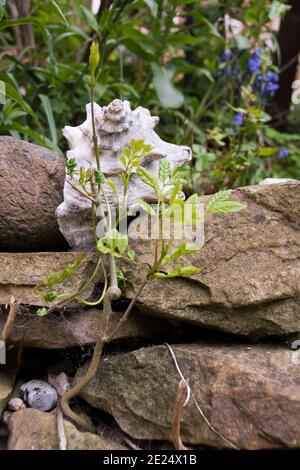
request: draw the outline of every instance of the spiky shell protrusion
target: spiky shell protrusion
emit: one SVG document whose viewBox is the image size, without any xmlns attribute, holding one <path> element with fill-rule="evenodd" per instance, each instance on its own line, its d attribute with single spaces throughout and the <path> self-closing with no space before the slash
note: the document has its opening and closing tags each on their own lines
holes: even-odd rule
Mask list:
<svg viewBox="0 0 300 470">
<path fill-rule="evenodd" d="M 129 101 L 124 101 L 116 99 L 110 103 L 104 110 L 103 116 L 98 128 L 100 135 L 119 133 L 128 131 L 130 126 L 132 122 L 132 113 Z"/>
</svg>

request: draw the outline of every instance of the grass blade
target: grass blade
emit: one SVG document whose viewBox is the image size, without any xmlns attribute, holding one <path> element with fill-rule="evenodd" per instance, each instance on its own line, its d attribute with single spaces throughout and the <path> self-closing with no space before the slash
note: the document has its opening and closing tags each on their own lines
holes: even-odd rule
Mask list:
<svg viewBox="0 0 300 470">
<path fill-rule="evenodd" d="M 49 98 L 45 95 L 41 94 L 39 94 L 39 96 L 47 118 L 48 124 L 50 130 L 52 142 L 56 145 L 58 140 L 57 137 L 57 131 L 56 127 L 53 113 L 51 105 Z"/>
</svg>

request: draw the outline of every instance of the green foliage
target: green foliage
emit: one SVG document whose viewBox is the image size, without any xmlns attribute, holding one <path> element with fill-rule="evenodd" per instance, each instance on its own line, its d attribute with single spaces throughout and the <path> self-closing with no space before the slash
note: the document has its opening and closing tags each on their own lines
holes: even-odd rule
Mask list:
<svg viewBox="0 0 300 470">
<path fill-rule="evenodd" d="M 125 252 L 128 246 L 128 239 L 127 235 L 121 233 L 115 228 L 110 228 L 107 232 L 105 236 L 98 241 L 97 246 L 98 251 L 103 254 L 111 254 L 117 258 L 120 258 Z"/>
<path fill-rule="evenodd" d="M 184 101 L 184 96 L 174 85 L 172 80 L 174 71 L 168 69 L 164 66 L 158 64 L 152 63 L 153 79 L 153 85 L 158 97 L 160 102 L 163 107 L 170 109 L 175 108 L 173 109 L 179 108 L 183 105 Z"/>
<path fill-rule="evenodd" d="M 96 169 L 94 169 L 94 174 L 95 182 L 97 185 L 101 185 L 103 182 L 104 184 L 105 178 L 104 174 L 100 171 Z"/>
<path fill-rule="evenodd" d="M 145 168 L 141 167 L 138 167 L 137 172 L 137 174 L 142 181 L 147 185 L 151 187 L 156 191 L 160 190 L 159 189 L 159 183 L 157 178 L 155 175 Z"/>
<path fill-rule="evenodd" d="M 53 288 L 54 286 L 63 282 L 72 275 L 73 275 L 81 263 L 83 259 L 83 255 L 80 255 L 74 262 L 70 263 L 65 267 L 61 270 L 53 274 L 50 274 L 47 279 L 41 284 L 49 288 Z"/>
<path fill-rule="evenodd" d="M 246 204 L 234 200 L 230 198 L 231 190 L 223 190 L 211 196 L 207 204 L 206 208 L 206 212 L 208 213 L 223 214 L 240 211 L 240 210 L 245 208 Z"/>
<path fill-rule="evenodd" d="M 90 66 L 91 82 L 91 86 L 94 87 L 96 83 L 96 79 L 95 74 L 96 76 L 96 70 L 100 61 L 99 44 L 97 41 L 93 41 L 90 48 L 89 62 Z"/>
<path fill-rule="evenodd" d="M 36 313 L 36 314 L 38 317 L 42 317 L 48 314 L 48 309 L 44 307 L 39 309 L 38 309 Z"/>
<path fill-rule="evenodd" d="M 159 178 L 164 185 L 171 177 L 171 173 L 170 164 L 168 160 L 160 160 L 159 165 Z"/>
<path fill-rule="evenodd" d="M 83 121 L 91 77 L 94 85 L 94 100 L 103 105 L 115 98 L 129 99 L 134 107 L 142 104 L 161 116 L 159 132 L 162 137 L 178 144 L 190 144 L 193 148 L 194 163 L 184 170 L 191 192 L 210 193 L 223 188 L 255 183 L 266 177 L 300 177 L 299 156 L 299 139 L 287 143 L 289 158 L 283 161 L 277 157 L 278 139 L 268 137 L 268 116 L 266 112 L 267 101 L 253 92 L 252 87 L 256 74 L 246 75 L 247 61 L 255 48 L 264 46 L 260 33 L 268 31 L 270 19 L 285 13 L 288 7 L 283 0 L 253 0 L 245 5 L 243 1 L 215 2 L 144 0 L 112 0 L 111 8 L 94 15 L 82 0 L 41 1 L 31 0 L 32 16 L 10 20 L 4 0 L 0 4 L 1 56 L 0 79 L 6 83 L 6 103 L 0 107 L 0 133 L 34 141 L 63 154 L 67 145 L 60 130 L 68 121 L 76 124 Z M 34 48 L 16 46 L 13 28 L 26 24 L 32 28 L 35 44 Z M 226 33 L 223 19 L 225 13 L 243 22 L 243 31 L 235 37 Z M 262 73 L 277 69 L 273 64 L 278 56 L 265 47 L 262 56 Z M 238 130 L 231 121 L 236 112 L 245 113 L 245 123 Z M 219 60 L 223 50 L 235 51 L 227 64 Z M 89 76 L 89 58 L 92 77 Z M 101 71 L 101 80 L 96 80 Z"/>
<path fill-rule="evenodd" d="M 132 139 L 130 142 L 130 147 L 122 147 L 122 155 L 119 155 L 118 159 L 122 164 L 124 168 L 124 171 L 121 175 L 122 180 L 124 185 L 124 198 L 127 192 L 129 180 L 133 172 L 138 168 L 142 161 L 153 148 L 153 145 L 145 144 L 143 139 L 137 140 Z"/>
<path fill-rule="evenodd" d="M 83 259 L 83 255 L 81 255 L 73 262 L 68 264 L 62 269 L 56 272 L 49 275 L 47 279 L 43 281 L 38 285 L 34 289 L 35 293 L 44 299 L 48 303 L 52 302 L 62 295 L 63 296 L 66 294 L 59 294 L 61 293 L 53 288 L 63 285 L 65 281 L 75 274 Z M 39 315 L 41 316 L 45 314 L 43 310 Z"/>
<path fill-rule="evenodd" d="M 163 261 L 164 266 L 178 259 L 179 257 L 184 256 L 190 255 L 198 252 L 199 250 L 198 248 L 192 245 L 190 245 L 186 242 L 183 242 L 179 244 L 179 245 L 170 255 L 165 257 Z"/>
<path fill-rule="evenodd" d="M 168 273 L 161 272 L 159 271 L 157 272 L 152 276 L 156 279 L 173 278 L 175 277 L 190 276 L 200 271 L 201 270 L 193 266 L 185 266 L 183 267 L 179 266 L 175 268 L 175 269 Z"/>
<path fill-rule="evenodd" d="M 140 199 L 135 202 L 147 213 L 147 214 L 151 216 L 155 216 L 155 212 L 152 206 L 145 201 L 144 201 Z"/>
<path fill-rule="evenodd" d="M 66 172 L 68 176 L 72 177 L 77 167 L 77 162 L 75 158 L 73 157 L 67 161 L 66 170 Z"/>
<path fill-rule="evenodd" d="M 118 267 L 116 267 L 116 272 L 118 284 L 123 290 L 126 290 L 126 279 L 125 275 L 122 270 Z"/>
<path fill-rule="evenodd" d="M 277 0 L 273 1 L 269 12 L 269 16 L 270 20 L 274 20 L 275 18 L 279 16 L 283 16 L 291 7 L 288 5 L 283 4 L 281 1 Z"/>
</svg>

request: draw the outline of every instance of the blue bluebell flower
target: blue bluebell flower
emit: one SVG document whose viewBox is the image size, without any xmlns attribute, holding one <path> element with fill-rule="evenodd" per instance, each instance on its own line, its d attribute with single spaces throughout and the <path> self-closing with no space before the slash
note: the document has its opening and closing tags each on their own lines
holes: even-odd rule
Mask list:
<svg viewBox="0 0 300 470">
<path fill-rule="evenodd" d="M 232 54 L 230 50 L 226 49 L 224 49 L 219 56 L 218 61 L 221 62 L 226 62 L 230 60 L 232 56 Z"/>
<path fill-rule="evenodd" d="M 240 113 L 236 113 L 233 117 L 233 121 L 232 121 L 235 126 L 243 126 L 244 122 L 244 113 L 242 112 L 238 112 Z"/>
<path fill-rule="evenodd" d="M 279 82 L 279 77 L 278 73 L 271 71 L 267 71 L 266 74 L 266 79 L 267 81 L 271 81 L 276 83 Z"/>
<path fill-rule="evenodd" d="M 267 71 L 265 75 L 259 74 L 257 75 L 252 87 L 254 93 L 261 95 L 261 96 L 266 98 L 273 97 L 278 89 L 279 87 L 279 75 L 275 72 L 271 71 Z"/>
<path fill-rule="evenodd" d="M 266 82 L 264 87 L 262 93 L 263 96 L 268 98 L 269 97 L 273 97 L 278 89 L 279 88 L 279 84 L 278 83 L 270 82 Z"/>
<path fill-rule="evenodd" d="M 218 64 L 218 71 L 214 77 L 218 80 L 222 78 L 230 78 L 234 80 L 237 85 L 241 85 L 242 81 L 242 72 L 239 64 L 237 60 L 244 54 L 246 50 L 243 50 L 236 48 L 227 49 L 222 50 L 217 60 Z"/>
<path fill-rule="evenodd" d="M 285 148 L 281 148 L 278 152 L 278 157 L 283 159 L 288 157 L 289 155 L 289 151 Z"/>
<path fill-rule="evenodd" d="M 261 59 L 259 55 L 256 53 L 255 53 L 248 59 L 247 64 L 247 70 L 251 73 L 255 73 L 259 71 L 261 63 Z"/>
</svg>

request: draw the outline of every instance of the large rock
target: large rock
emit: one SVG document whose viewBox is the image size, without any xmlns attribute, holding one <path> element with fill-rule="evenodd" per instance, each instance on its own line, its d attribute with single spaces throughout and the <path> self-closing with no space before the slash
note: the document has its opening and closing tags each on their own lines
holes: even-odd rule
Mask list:
<svg viewBox="0 0 300 470">
<path fill-rule="evenodd" d="M 33 290 L 38 284 L 46 280 L 50 274 L 56 273 L 62 270 L 69 264 L 76 262 L 80 257 L 81 261 L 75 272 L 65 281 L 62 286 L 57 286 L 61 291 L 70 293 L 71 295 L 77 293 L 79 288 L 85 283 L 95 268 L 96 260 L 94 254 L 89 253 L 67 252 L 46 253 L 0 253 L 0 304 L 8 304 L 12 295 L 18 301 L 24 304 L 28 304 L 38 306 L 47 306 L 48 304 L 38 295 Z M 94 287 L 92 282 L 87 289 L 81 295 L 88 297 L 91 295 Z"/>
<path fill-rule="evenodd" d="M 99 335 L 102 310 L 94 308 L 53 312 L 41 318 L 37 318 L 36 314 L 31 312 L 30 308 L 24 307 L 17 316 L 9 337 L 10 342 L 22 342 L 23 346 L 47 349 L 60 349 L 86 345 L 95 343 Z M 142 315 L 136 311 L 133 311 L 126 322 L 117 332 L 114 339 L 134 338 L 138 337 L 145 338 L 155 338 L 164 336 L 170 338 L 182 331 L 165 320 Z M 0 307 L 0 331 L 2 331 L 7 316 L 2 312 Z M 116 312 L 114 315 L 113 324 L 116 323 L 124 312 Z"/>
<path fill-rule="evenodd" d="M 218 433 L 225 437 L 226 441 L 213 431 L 209 427 L 198 412 L 192 398 L 183 410 L 181 433 L 184 444 L 194 444 L 220 448 L 230 447 L 228 440 L 237 447 L 244 449 L 298 447 L 300 440 L 300 364 L 293 363 L 292 352 L 281 347 L 261 345 L 250 348 L 245 345 L 234 346 L 197 344 L 172 346 L 181 371 L 189 381 L 193 394 L 206 417 Z M 144 348 L 118 356 L 104 357 L 95 377 L 80 395 L 90 404 L 112 414 L 124 432 L 137 439 L 170 440 L 172 408 L 176 397 L 180 378 L 169 350 L 167 346 L 156 346 L 149 348 Z M 82 370 L 77 373 L 76 381 L 82 374 Z"/>
<path fill-rule="evenodd" d="M 186 259 L 186 263 L 199 267 L 202 271 L 191 278 L 178 278 L 148 282 L 138 300 L 138 306 L 143 311 L 163 317 L 183 320 L 205 327 L 243 335 L 251 335 L 255 337 L 292 334 L 300 331 L 300 200 L 300 181 L 278 184 L 250 186 L 233 191 L 233 198 L 247 203 L 247 208 L 239 212 L 225 215 L 211 215 L 206 217 L 205 226 L 205 244 L 199 253 Z M 150 241 L 137 240 L 132 242 L 132 247 L 138 255 L 140 261 L 145 263 L 143 271 L 127 264 L 123 267 L 129 282 L 128 296 L 132 296 L 146 273 L 146 263 L 153 262 L 154 244 Z M 203 202 L 207 201 L 207 197 L 202 198 Z"/>
<path fill-rule="evenodd" d="M 7 403 L 13 390 L 14 383 L 15 379 L 15 375 L 10 372 L 11 371 L 4 370 L 1 365 L 0 374 L 0 420 L 5 409 Z"/>
<path fill-rule="evenodd" d="M 63 188 L 65 172 L 65 159 L 51 151 L 39 146 L 7 136 L 0 136 L 0 181 L 1 193 L 0 216 L 0 251 L 33 251 L 53 249 L 67 245 L 60 233 L 55 215 L 56 208 L 63 201 Z"/>
<path fill-rule="evenodd" d="M 8 445 L 8 450 L 59 450 L 59 440 L 57 430 L 56 418 L 54 414 L 50 414 L 39 410 L 29 409 L 14 412 L 8 422 L 10 433 Z M 65 420 L 65 429 L 68 446 L 68 450 L 126 450 L 126 448 L 120 444 L 109 439 L 87 432 L 80 432 L 74 425 Z"/>
<path fill-rule="evenodd" d="M 15 350 L 11 351 L 7 351 L 6 356 L 7 363 L 0 366 L 0 420 L 1 422 L 2 415 L 6 407 L 8 401 L 13 391 L 14 386 L 17 373 L 18 369 L 16 356 L 17 352 Z"/>
</svg>

